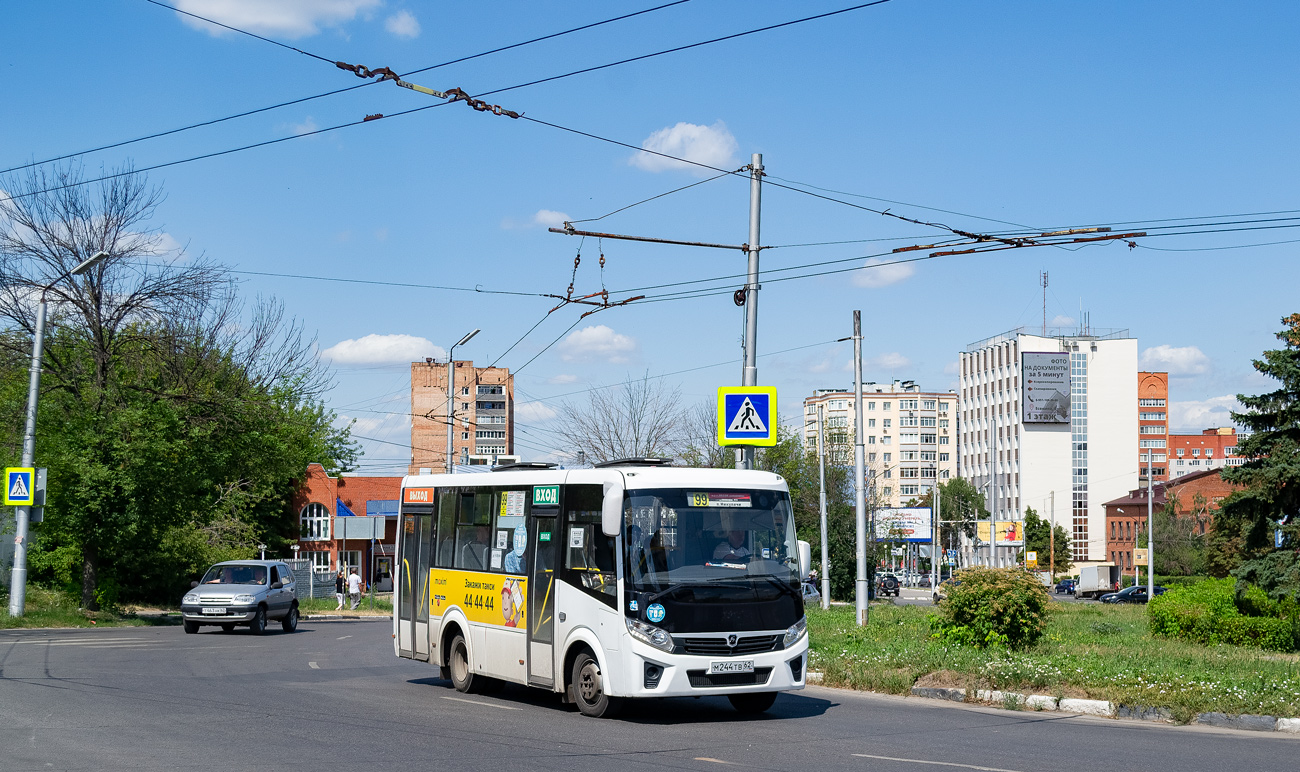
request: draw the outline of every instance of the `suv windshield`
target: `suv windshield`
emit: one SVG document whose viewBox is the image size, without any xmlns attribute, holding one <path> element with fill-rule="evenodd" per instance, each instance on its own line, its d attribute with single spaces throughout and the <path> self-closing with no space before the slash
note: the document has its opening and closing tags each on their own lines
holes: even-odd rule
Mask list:
<svg viewBox="0 0 1300 772">
<path fill-rule="evenodd" d="M 743 580 L 759 577 L 797 587 L 797 554 L 794 525 L 787 494 L 781 490 L 657 489 L 628 491 L 625 501 L 625 572 L 632 590 L 657 591 L 677 584 Z"/>
<path fill-rule="evenodd" d="M 265 585 L 267 581 L 267 570 L 265 566 L 247 565 L 217 565 L 210 568 L 201 581 L 201 585 L 224 584 L 251 585 Z"/>
</svg>

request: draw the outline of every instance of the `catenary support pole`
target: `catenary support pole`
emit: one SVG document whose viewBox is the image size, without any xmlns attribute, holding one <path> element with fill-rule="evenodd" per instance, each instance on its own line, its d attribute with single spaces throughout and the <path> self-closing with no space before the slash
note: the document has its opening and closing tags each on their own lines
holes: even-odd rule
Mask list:
<svg viewBox="0 0 1300 772">
<path fill-rule="evenodd" d="M 1153 567 L 1154 563 L 1153 544 L 1153 502 L 1152 463 L 1153 449 L 1148 447 L 1147 474 L 1147 588 L 1147 595 L 1148 603 L 1154 596 L 1154 580 Z"/>
<path fill-rule="evenodd" d="M 941 541 L 939 535 L 941 524 L 941 490 L 937 480 L 933 490 L 933 520 L 930 561 L 931 565 L 931 589 L 937 587 L 940 575 L 939 548 Z"/>
<path fill-rule="evenodd" d="M 454 424 L 453 415 L 455 379 L 454 345 L 449 353 L 448 361 L 446 422 L 445 465 L 445 472 L 449 474 L 454 473 L 453 444 Z"/>
<path fill-rule="evenodd" d="M 1055 575 L 1054 556 L 1055 552 L 1054 545 L 1054 532 L 1055 528 L 1054 517 L 1054 491 L 1050 491 L 1049 524 L 1049 571 L 1054 582 L 1057 575 Z"/>
<path fill-rule="evenodd" d="M 35 433 L 40 381 L 44 333 L 47 314 L 47 304 L 43 292 L 37 310 L 30 369 L 29 390 L 25 429 L 21 459 L 21 467 L 33 466 Z M 16 511 L 16 529 L 13 567 L 11 575 L 9 613 L 16 618 L 25 614 L 26 559 L 31 506 L 17 506 Z"/>
<path fill-rule="evenodd" d="M 821 548 L 821 606 L 824 610 L 829 609 L 830 597 L 830 571 L 827 518 L 827 503 L 825 487 L 824 442 L 824 402 L 819 402 L 817 406 L 818 414 L 818 439 L 820 528 Z"/>
<path fill-rule="evenodd" d="M 763 173 L 762 154 L 755 153 L 751 155 L 750 173 L 751 171 L 747 276 L 745 292 L 745 327 L 742 380 L 742 386 L 757 386 L 756 345 L 757 341 L 760 237 L 761 185 Z M 745 447 L 740 452 L 741 468 L 754 469 L 754 447 Z"/>
<path fill-rule="evenodd" d="M 857 563 L 856 568 L 855 599 L 858 624 L 865 625 L 869 620 L 869 588 L 867 558 L 867 540 L 864 437 L 863 430 L 863 405 L 861 344 L 862 340 L 860 310 L 854 310 L 853 317 L 854 365 L 855 381 L 855 421 L 854 476 Z"/>
</svg>

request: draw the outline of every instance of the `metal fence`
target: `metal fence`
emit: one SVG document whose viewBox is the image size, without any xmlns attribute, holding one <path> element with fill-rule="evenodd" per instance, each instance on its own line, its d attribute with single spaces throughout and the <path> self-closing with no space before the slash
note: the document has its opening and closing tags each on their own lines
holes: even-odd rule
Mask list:
<svg viewBox="0 0 1300 772">
<path fill-rule="evenodd" d="M 311 561 L 307 559 L 285 560 L 293 572 L 298 588 L 298 596 L 303 597 L 332 599 L 334 595 L 334 576 L 327 572 L 317 572 L 312 569 Z"/>
</svg>

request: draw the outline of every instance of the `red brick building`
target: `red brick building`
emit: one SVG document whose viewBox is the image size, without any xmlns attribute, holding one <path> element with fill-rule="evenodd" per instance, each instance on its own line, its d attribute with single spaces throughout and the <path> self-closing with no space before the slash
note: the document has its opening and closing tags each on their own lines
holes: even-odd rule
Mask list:
<svg viewBox="0 0 1300 772">
<path fill-rule="evenodd" d="M 379 591 L 391 590 L 392 563 L 397 532 L 398 503 L 402 477 L 329 476 L 319 463 L 308 464 L 306 481 L 295 497 L 292 505 L 299 519 L 300 531 L 298 558 L 309 560 L 317 573 L 331 575 L 342 567 L 355 566 L 367 584 L 376 583 Z"/>
<path fill-rule="evenodd" d="M 1169 472 L 1167 447 L 1168 433 L 1168 372 L 1138 372 L 1138 383 L 1139 446 L 1138 450 L 1139 470 L 1139 481 L 1145 484 L 1149 462 L 1151 467 L 1152 481 L 1158 483 L 1168 479 Z"/>
<path fill-rule="evenodd" d="M 1172 434 L 1169 438 L 1169 453 L 1171 473 L 1175 479 L 1181 476 L 1211 469 L 1218 469 L 1228 466 L 1238 466 L 1245 460 L 1237 455 L 1238 435 L 1233 427 L 1204 429 L 1200 434 Z"/>
<path fill-rule="evenodd" d="M 452 460 L 454 464 L 489 465 L 519 461 L 514 444 L 514 410 L 513 377 L 506 367 L 474 367 L 473 362 L 457 360 L 455 366 L 453 413 Z M 440 473 L 446 471 L 448 363 L 429 361 L 411 363 L 411 442 L 412 454 L 408 474 Z"/>
<path fill-rule="evenodd" d="M 1153 484 L 1151 492 L 1153 510 L 1162 509 L 1169 498 L 1175 499 L 1177 516 L 1195 518 L 1195 530 L 1201 534 L 1209 533 L 1213 526 L 1213 518 L 1222 500 L 1240 487 L 1223 481 L 1220 469 L 1209 469 Z M 1133 549 L 1146 547 L 1145 540 L 1138 544 L 1138 532 L 1145 526 L 1147 514 L 1147 488 L 1144 486 L 1130 491 L 1126 496 L 1106 502 L 1107 559 L 1127 572 L 1133 570 Z"/>
</svg>

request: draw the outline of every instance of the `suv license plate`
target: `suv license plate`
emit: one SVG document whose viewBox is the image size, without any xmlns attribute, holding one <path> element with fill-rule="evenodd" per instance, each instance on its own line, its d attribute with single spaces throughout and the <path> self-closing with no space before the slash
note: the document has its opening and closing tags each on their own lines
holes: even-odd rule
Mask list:
<svg viewBox="0 0 1300 772">
<path fill-rule="evenodd" d="M 731 660 L 727 661 L 715 661 L 710 663 L 709 674 L 753 673 L 755 669 L 754 660 Z"/>
<path fill-rule="evenodd" d="M 201 610 L 204 615 L 226 615 L 227 611 L 225 607 L 203 607 Z"/>
</svg>

